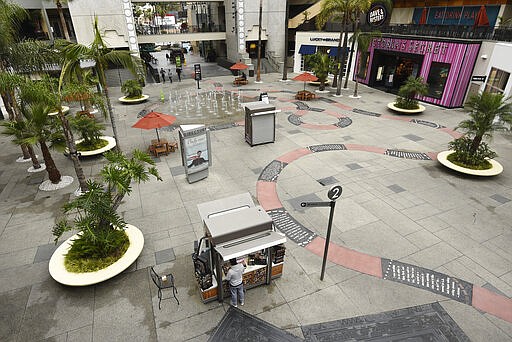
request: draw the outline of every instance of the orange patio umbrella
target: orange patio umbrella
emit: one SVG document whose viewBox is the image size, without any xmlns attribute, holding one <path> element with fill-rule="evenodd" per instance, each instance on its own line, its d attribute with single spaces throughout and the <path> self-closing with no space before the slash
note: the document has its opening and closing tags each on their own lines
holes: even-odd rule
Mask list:
<svg viewBox="0 0 512 342">
<path fill-rule="evenodd" d="M 245 64 L 240 61 L 234 64 L 230 67 L 230 70 L 237 70 L 239 75 L 239 71 L 242 70 L 249 68 L 247 67 L 249 66 Z"/>
<path fill-rule="evenodd" d="M 157 134 L 158 141 L 160 141 L 158 132 L 158 128 L 166 127 L 173 124 L 176 120 L 175 116 L 165 114 L 153 111 L 152 111 L 146 115 L 136 122 L 132 127 L 136 128 L 147 129 L 155 129 Z"/>
<path fill-rule="evenodd" d="M 305 90 L 305 86 L 306 82 L 311 82 L 318 81 L 318 77 L 307 72 L 305 72 L 293 78 L 292 80 L 299 81 L 303 81 L 304 83 L 304 92 Z"/>
</svg>

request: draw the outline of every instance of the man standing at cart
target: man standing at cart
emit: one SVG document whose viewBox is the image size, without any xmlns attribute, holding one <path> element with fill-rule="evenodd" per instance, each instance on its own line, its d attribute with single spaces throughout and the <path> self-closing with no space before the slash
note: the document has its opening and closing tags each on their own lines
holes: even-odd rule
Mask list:
<svg viewBox="0 0 512 342">
<path fill-rule="evenodd" d="M 243 273 L 246 267 L 244 260 L 240 265 L 235 258 L 229 260 L 231 265 L 231 266 L 227 273 L 226 278 L 230 286 L 231 300 L 231 305 L 237 308 L 238 300 L 239 300 L 241 305 L 244 306 L 244 298 L 243 277 Z"/>
</svg>

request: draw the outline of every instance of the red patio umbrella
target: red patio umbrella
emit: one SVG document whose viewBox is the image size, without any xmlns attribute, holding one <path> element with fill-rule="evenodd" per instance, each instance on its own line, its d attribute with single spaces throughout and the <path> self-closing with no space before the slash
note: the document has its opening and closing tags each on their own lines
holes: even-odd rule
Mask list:
<svg viewBox="0 0 512 342">
<path fill-rule="evenodd" d="M 311 82 L 318 81 L 318 77 L 307 72 L 305 72 L 293 78 L 293 80 L 298 81 L 303 81 L 304 83 L 304 92 L 305 90 L 305 83 L 307 82 Z"/>
<path fill-rule="evenodd" d="M 161 128 L 173 124 L 176 120 L 175 116 L 165 114 L 153 111 L 152 111 L 146 115 L 136 122 L 132 127 L 136 128 L 147 129 L 155 129 L 157 134 L 158 141 L 160 141 L 158 132 L 158 128 Z"/>
<path fill-rule="evenodd" d="M 238 75 L 240 70 L 243 70 L 248 68 L 248 65 L 245 64 L 240 61 L 234 64 L 229 68 L 232 70 L 236 70 L 238 71 Z"/>
<path fill-rule="evenodd" d="M 427 13 L 428 11 L 426 7 L 424 7 L 422 11 L 421 16 L 419 21 L 419 25 L 425 25 L 427 22 Z"/>
<path fill-rule="evenodd" d="M 482 5 L 479 10 L 475 19 L 474 27 L 475 26 L 489 26 L 489 20 L 487 15 L 486 10 L 484 5 Z"/>
</svg>

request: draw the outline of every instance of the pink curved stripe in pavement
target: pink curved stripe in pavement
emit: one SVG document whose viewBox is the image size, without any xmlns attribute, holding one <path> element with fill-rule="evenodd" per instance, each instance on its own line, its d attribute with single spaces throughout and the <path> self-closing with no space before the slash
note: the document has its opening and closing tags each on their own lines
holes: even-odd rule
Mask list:
<svg viewBox="0 0 512 342">
<path fill-rule="evenodd" d="M 382 273 L 381 258 L 340 246 L 331 242 L 329 245 L 328 260 L 336 264 L 359 272 L 377 277 L 383 279 Z M 488 313 L 509 322 L 512 322 L 512 299 L 495 293 L 484 288 L 473 285 L 472 301 L 471 305 L 477 309 Z M 277 192 L 277 182 L 258 180 L 256 187 L 256 192 L 259 203 L 266 211 L 284 207 L 279 199 Z M 302 148 L 290 152 L 276 159 L 288 164 L 306 155 L 313 153 L 312 151 L 306 148 Z M 309 251 L 319 256 L 323 256 L 325 238 L 317 236 L 308 244 L 304 247 Z M 371 152 L 382 154 L 386 151 L 386 149 L 370 146 L 354 144 L 346 144 L 345 147 L 349 150 L 355 150 Z M 429 152 L 429 156 L 433 154 L 433 152 Z"/>
</svg>

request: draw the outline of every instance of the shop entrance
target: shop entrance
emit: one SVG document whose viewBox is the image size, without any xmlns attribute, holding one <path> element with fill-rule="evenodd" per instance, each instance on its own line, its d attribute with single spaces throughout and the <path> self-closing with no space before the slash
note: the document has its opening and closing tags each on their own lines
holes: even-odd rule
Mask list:
<svg viewBox="0 0 512 342">
<path fill-rule="evenodd" d="M 422 55 L 403 53 L 392 52 L 380 50 L 375 50 L 372 65 L 369 85 L 372 87 L 394 93 L 397 93 L 399 88 L 406 80 L 410 76 L 418 77 L 424 56 Z"/>
</svg>

